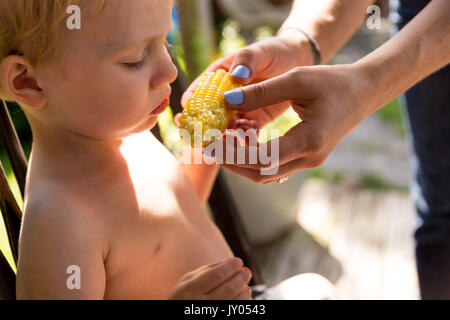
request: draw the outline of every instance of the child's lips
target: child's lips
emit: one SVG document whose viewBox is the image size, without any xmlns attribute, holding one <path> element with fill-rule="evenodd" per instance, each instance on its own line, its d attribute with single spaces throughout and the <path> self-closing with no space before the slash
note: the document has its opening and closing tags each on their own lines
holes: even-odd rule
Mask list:
<svg viewBox="0 0 450 320">
<path fill-rule="evenodd" d="M 170 102 L 170 97 L 166 97 L 168 98 L 164 99 L 162 103 L 151 112 L 151 115 L 159 115 L 161 113 L 169 106 Z"/>
</svg>

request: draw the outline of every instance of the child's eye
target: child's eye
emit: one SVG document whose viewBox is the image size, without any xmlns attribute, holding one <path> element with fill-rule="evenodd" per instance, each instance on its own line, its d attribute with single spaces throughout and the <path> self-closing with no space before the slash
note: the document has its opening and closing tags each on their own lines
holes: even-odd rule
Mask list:
<svg viewBox="0 0 450 320">
<path fill-rule="evenodd" d="M 144 55 L 144 57 L 139 61 L 131 63 L 123 63 L 124 66 L 129 69 L 134 70 L 138 70 L 144 66 L 146 59 L 148 55 L 149 51 L 148 46 L 145 50 Z"/>
<path fill-rule="evenodd" d="M 146 58 L 148 54 L 148 50 L 147 48 L 144 57 L 141 61 L 130 63 L 123 63 L 123 64 L 126 68 L 134 70 L 138 70 L 144 66 Z M 168 41 L 165 41 L 165 47 L 169 50 L 172 46 Z"/>
<path fill-rule="evenodd" d="M 143 66 L 145 62 L 145 58 L 140 61 L 132 63 L 124 63 L 124 66 L 130 69 L 133 69 L 138 70 Z"/>
</svg>

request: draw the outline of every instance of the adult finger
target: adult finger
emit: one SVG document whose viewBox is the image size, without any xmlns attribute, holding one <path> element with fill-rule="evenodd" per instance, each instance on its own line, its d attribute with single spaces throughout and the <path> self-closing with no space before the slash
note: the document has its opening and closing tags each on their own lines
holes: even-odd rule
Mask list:
<svg viewBox="0 0 450 320">
<path fill-rule="evenodd" d="M 247 112 L 261 108 L 277 104 L 282 102 L 295 100 L 300 97 L 300 89 L 293 73 L 289 72 L 279 76 L 254 84 L 232 90 L 225 93 L 225 99 L 228 106 L 233 109 L 243 112 Z"/>
<path fill-rule="evenodd" d="M 234 56 L 234 60 L 230 68 L 231 72 L 231 76 L 233 76 L 236 81 L 245 84 L 250 83 L 255 77 L 258 69 L 261 63 L 263 53 L 257 48 L 252 46 L 239 50 Z"/>
<path fill-rule="evenodd" d="M 274 169 L 272 173 L 264 175 L 261 170 L 262 168 L 258 169 L 241 167 L 237 165 L 223 164 L 220 166 L 237 175 L 245 177 L 249 179 L 254 182 L 261 184 L 267 184 L 271 183 L 276 182 L 280 179 L 285 177 L 289 177 L 294 174 L 300 170 L 313 168 L 320 165 L 320 161 L 310 158 L 300 158 Z"/>
<path fill-rule="evenodd" d="M 299 159 L 294 160 L 280 167 L 276 175 L 263 177 L 261 183 L 264 184 L 268 184 L 272 183 L 277 182 L 282 178 L 288 178 L 296 173 L 301 170 L 310 169 L 318 167 L 324 163 L 322 162 L 326 159 L 319 156 L 310 156 L 312 157 L 307 157 Z"/>
<path fill-rule="evenodd" d="M 259 144 L 253 130 L 243 131 L 238 130 L 234 131 L 227 130 L 224 135 L 211 145 L 206 148 L 209 154 L 215 152 L 213 155 L 217 163 L 231 165 L 258 170 L 277 167 L 299 158 L 315 153 L 318 147 L 313 143 L 318 140 L 307 138 L 312 135 L 318 135 L 310 124 L 306 122 L 302 122 L 293 127 L 283 136 L 269 141 L 265 143 Z M 247 145 L 241 145 L 238 141 L 246 141 Z M 269 132 L 273 135 L 277 132 Z"/>
</svg>

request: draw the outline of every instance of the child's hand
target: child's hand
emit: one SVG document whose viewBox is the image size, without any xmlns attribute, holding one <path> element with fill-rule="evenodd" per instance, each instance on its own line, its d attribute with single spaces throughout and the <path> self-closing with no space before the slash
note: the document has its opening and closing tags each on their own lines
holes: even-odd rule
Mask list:
<svg viewBox="0 0 450 320">
<path fill-rule="evenodd" d="M 260 128 L 258 120 L 245 118 L 243 113 L 238 113 L 230 122 L 228 129 L 235 129 L 233 130 L 241 129 L 245 131 L 249 129 L 252 129 L 259 130 Z M 179 113 L 174 116 L 174 122 L 177 127 L 180 127 L 181 113 Z"/>
<path fill-rule="evenodd" d="M 236 130 L 240 129 L 244 131 L 245 132 L 249 132 L 246 130 L 252 130 L 252 135 L 253 135 L 257 138 L 259 134 L 260 125 L 258 120 L 246 118 L 244 114 L 242 113 L 237 113 L 237 115 L 231 120 L 229 125 L 227 129 Z M 174 122 L 177 127 L 181 127 L 180 126 L 181 113 L 179 113 L 174 116 Z M 243 143 L 248 146 L 248 139 L 246 139 Z"/>
<path fill-rule="evenodd" d="M 232 258 L 224 261 L 203 266 L 188 273 L 183 276 L 175 287 L 169 298 L 175 300 L 229 300 L 233 299 L 238 300 L 249 300 L 251 297 L 251 292 L 248 284 L 251 278 L 251 271 L 247 268 L 243 266 L 242 260 L 236 258 Z"/>
<path fill-rule="evenodd" d="M 244 113 L 237 113 L 237 114 L 230 122 L 228 129 L 235 129 L 233 130 L 241 129 L 245 131 L 248 130 L 257 130 L 257 133 L 258 132 L 260 128 L 259 123 L 257 120 L 251 119 L 246 118 Z"/>
</svg>

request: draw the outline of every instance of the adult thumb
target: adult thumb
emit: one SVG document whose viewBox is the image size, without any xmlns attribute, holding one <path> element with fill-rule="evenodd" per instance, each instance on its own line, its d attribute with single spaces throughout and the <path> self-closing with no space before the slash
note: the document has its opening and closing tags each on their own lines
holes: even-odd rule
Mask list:
<svg viewBox="0 0 450 320">
<path fill-rule="evenodd" d="M 232 64 L 230 68 L 231 72 L 231 76 L 233 76 L 236 81 L 245 84 L 250 83 L 254 78 L 257 72 L 259 65 L 261 61 L 261 54 L 258 49 L 249 47 L 240 50 L 236 53 Z"/>
<path fill-rule="evenodd" d="M 294 79 L 288 73 L 282 75 L 254 84 L 225 92 L 225 101 L 230 108 L 243 112 L 247 112 L 287 101 L 294 100 L 298 98 L 299 91 Z"/>
</svg>

